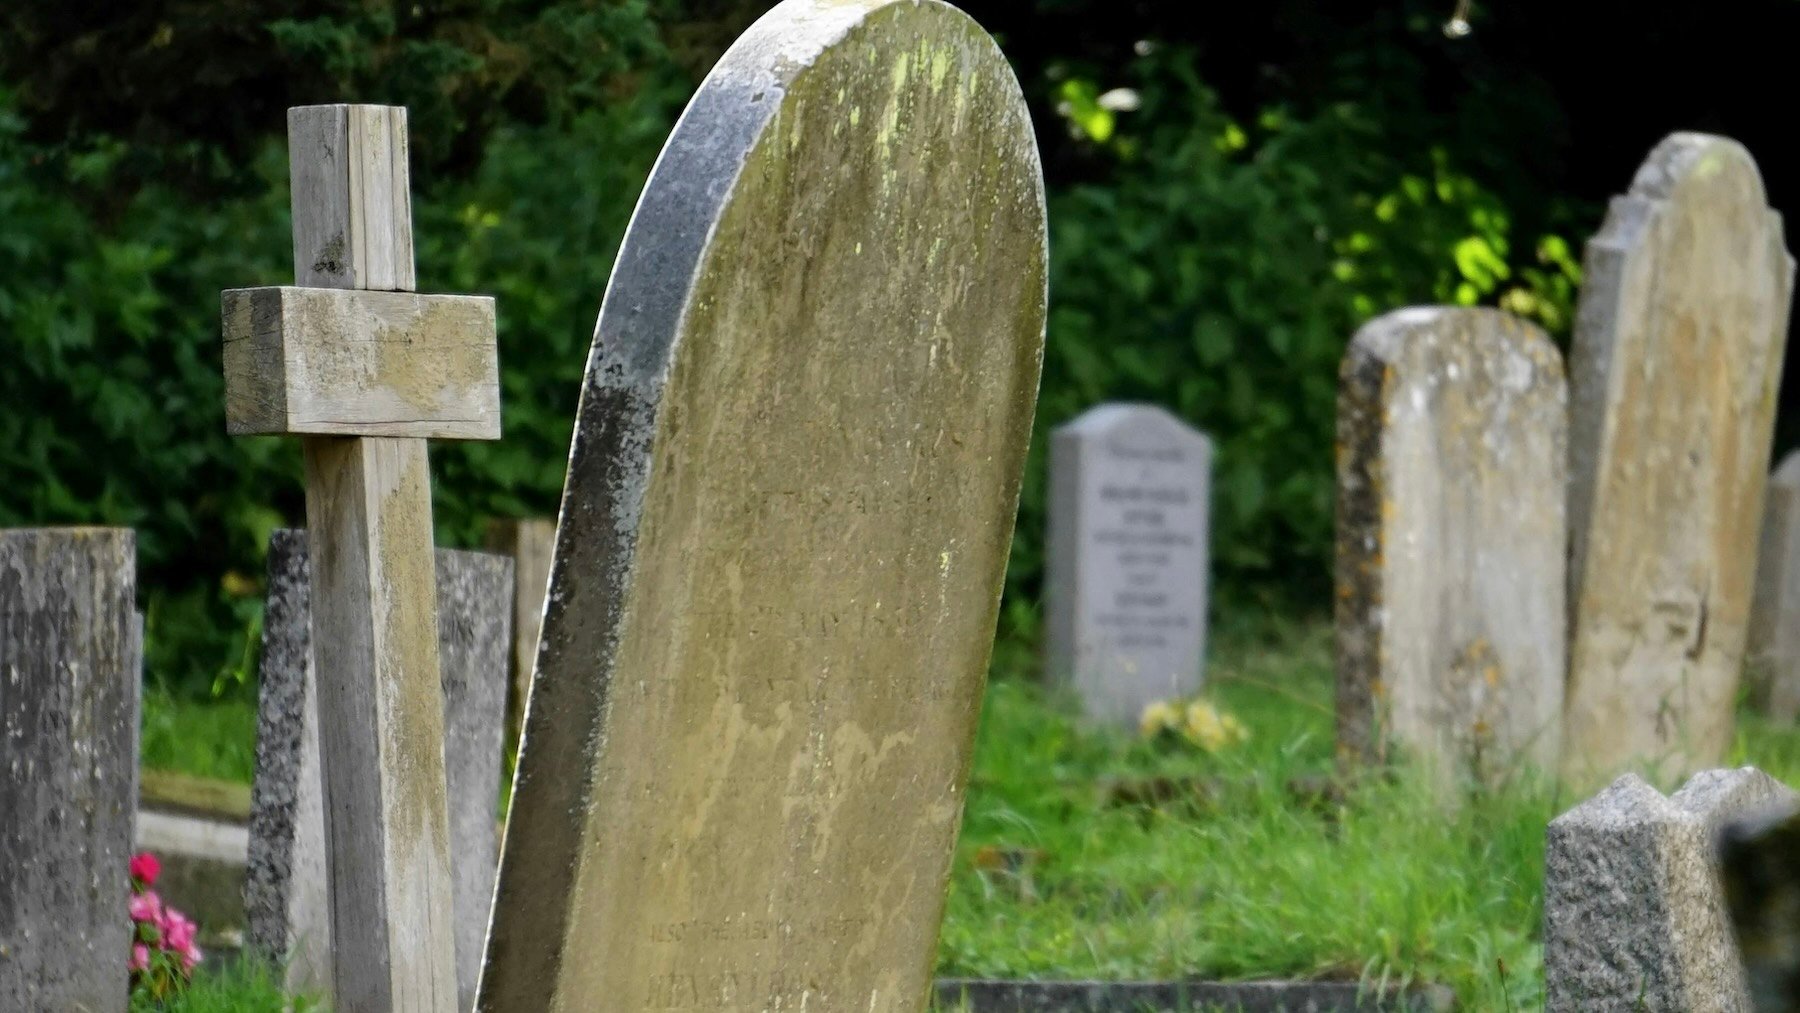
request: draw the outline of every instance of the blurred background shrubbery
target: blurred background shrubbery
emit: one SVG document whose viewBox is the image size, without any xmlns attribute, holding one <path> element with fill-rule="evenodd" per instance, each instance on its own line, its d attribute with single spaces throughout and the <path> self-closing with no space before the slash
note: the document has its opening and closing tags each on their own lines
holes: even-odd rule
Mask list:
<svg viewBox="0 0 1800 1013">
<path fill-rule="evenodd" d="M 304 520 L 295 442 L 223 435 L 217 311 L 219 289 L 289 281 L 284 108 L 313 101 L 395 102 L 410 106 L 421 288 L 498 296 L 506 438 L 498 443 L 440 445 L 433 451 L 441 538 L 471 545 L 486 517 L 552 513 L 558 498 L 580 374 L 611 260 L 644 176 L 694 83 L 767 0 L 467 0 L 413 4 L 358 0 L 154 0 L 133 4 L 23 2 L 0 7 L 0 525 L 101 522 L 138 528 L 152 678 L 176 694 L 241 694 L 254 668 L 263 545 L 270 528 Z M 1643 155 L 1671 128 L 1710 129 L 1738 136 L 1761 158 L 1779 207 L 1793 166 L 1779 118 L 1753 112 L 1778 89 L 1800 9 L 1788 0 L 1566 5 L 1526 0 L 1473 8 L 1467 38 L 1445 33 L 1454 0 L 1339 6 L 1288 0 L 1226 8 L 1140 0 L 1017 0 L 966 5 L 1006 47 L 1033 107 L 1045 155 L 1052 218 L 1052 301 L 1039 433 L 1108 398 L 1158 401 L 1216 435 L 1215 580 L 1222 611 L 1320 609 L 1328 586 L 1335 365 L 1352 331 L 1372 314 L 1419 301 L 1500 304 L 1567 335 L 1582 242 Z M 1021 513 L 1002 629 L 1012 644 L 1031 644 L 1037 625 L 1044 495 L 1040 437 Z"/>
</svg>

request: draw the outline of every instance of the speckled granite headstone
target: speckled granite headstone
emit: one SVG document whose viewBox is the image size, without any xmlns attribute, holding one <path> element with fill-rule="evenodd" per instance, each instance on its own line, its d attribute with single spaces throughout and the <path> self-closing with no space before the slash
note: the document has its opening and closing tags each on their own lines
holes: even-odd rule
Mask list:
<svg viewBox="0 0 1800 1013">
<path fill-rule="evenodd" d="M 1748 637 L 1746 670 L 1755 702 L 1771 716 L 1789 723 L 1800 717 L 1800 450 L 1787 455 L 1766 482 L 1754 595 Z"/>
<path fill-rule="evenodd" d="M 1209 437 L 1153 405 L 1111 404 L 1095 407 L 1052 433 L 1050 466 L 1049 539 L 1047 549 L 1048 669 L 1053 678 L 1073 685 L 1090 716 L 1134 726 L 1149 703 L 1198 692 L 1202 682 L 1207 611 L 1209 499 L 1213 448 Z"/>
<path fill-rule="evenodd" d="M 1578 782 L 1596 783 L 1630 768 L 1651 767 L 1667 779 L 1719 761 L 1729 740 L 1748 622 L 1777 388 L 1781 374 L 1793 273 L 1778 214 L 1769 209 L 1754 160 L 1728 138 L 1676 133 L 1659 145 L 1639 171 L 1629 194 L 1613 201 L 1603 228 L 1590 243 L 1571 359 L 1571 665 L 1565 725 L 1565 773 Z"/>
<path fill-rule="evenodd" d="M 128 529 L 81 528 L 0 530 L 0 1011 L 124 1010 L 130 923 L 125 916 L 135 805 L 141 630 L 135 611 L 135 537 Z"/>
<path fill-rule="evenodd" d="M 1046 256 L 1041 175 L 1026 104 L 995 42 L 955 8 L 910 0 L 786 0 L 736 43 L 702 85 L 659 158 L 617 259 L 586 374 L 480 998 L 482 1010 L 744 1009 L 894 1011 L 924 1008 L 1043 354 Z"/>
<path fill-rule="evenodd" d="M 1623 775 L 1601 793 L 1552 821 L 1547 831 L 1545 881 L 1545 946 L 1546 1008 L 1550 1011 L 1645 1011 L 1649 1013 L 1743 1013 L 1751 1009 L 1744 966 L 1734 937 L 1719 877 L 1717 842 L 1721 831 L 1736 818 L 1800 796 L 1757 769 L 1701 771 L 1667 799 L 1636 774 Z"/>
<path fill-rule="evenodd" d="M 306 533 L 299 531 L 276 531 L 270 539 L 268 604 L 265 610 L 257 757 L 245 893 L 248 945 L 261 953 L 287 957 L 289 986 L 317 990 L 328 986 L 331 948 L 325 863 L 325 827 L 318 762 L 317 711 L 311 671 Z M 489 554 L 439 549 L 436 556 L 441 679 L 445 693 L 445 737 L 460 1008 L 471 1007 L 498 855 L 496 820 L 501 779 L 506 693 L 511 645 L 512 561 Z"/>
<path fill-rule="evenodd" d="M 1453 780 L 1471 777 L 1491 782 L 1526 764 L 1553 770 L 1557 757 L 1564 678 L 1567 389 L 1560 355 L 1539 328 L 1495 310 L 1416 307 L 1387 314 L 1358 331 L 1341 365 L 1338 409 L 1336 612 L 1339 750 L 1345 760 L 1385 761 L 1395 746 Z"/>
</svg>

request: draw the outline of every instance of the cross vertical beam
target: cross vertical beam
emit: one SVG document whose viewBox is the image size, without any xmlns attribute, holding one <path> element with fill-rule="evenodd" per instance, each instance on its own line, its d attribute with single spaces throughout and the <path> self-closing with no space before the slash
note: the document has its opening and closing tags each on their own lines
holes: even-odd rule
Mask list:
<svg viewBox="0 0 1800 1013">
<path fill-rule="evenodd" d="M 313 652 L 317 674 L 334 950 L 334 1008 L 344 1013 L 452 1010 L 456 995 L 431 505 L 426 441 L 420 437 L 304 436 L 307 514 L 312 550 Z M 295 108 L 288 113 L 296 283 L 302 286 L 411 292 L 415 289 L 405 108 L 337 105 Z"/>
</svg>

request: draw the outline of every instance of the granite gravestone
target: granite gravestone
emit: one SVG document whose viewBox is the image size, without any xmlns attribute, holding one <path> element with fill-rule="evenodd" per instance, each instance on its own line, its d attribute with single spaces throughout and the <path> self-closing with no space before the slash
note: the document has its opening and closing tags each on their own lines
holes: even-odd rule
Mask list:
<svg viewBox="0 0 1800 1013">
<path fill-rule="evenodd" d="M 1500 312 L 1485 309 L 1417 308 L 1388 313 L 1360 329 L 1342 361 L 1338 410 L 1336 606 L 1338 742 L 1342 758 L 1382 762 L 1396 744 L 1437 771 L 1440 783 L 1471 779 L 1492 784 L 1525 763 L 1552 770 L 1557 761 L 1564 680 L 1564 627 L 1567 389 L 1560 355 L 1539 328 Z"/>
<path fill-rule="evenodd" d="M 586 374 L 481 988 L 481 1010 L 718 1009 L 920 1010 L 925 1004 L 1040 372 L 1047 263 L 1041 175 L 1027 108 L 1003 56 L 975 23 L 949 5 L 901 0 L 786 0 L 750 29 L 702 84 L 656 164 L 616 262 Z"/>
<path fill-rule="evenodd" d="M 1053 677 L 1074 686 L 1089 715 L 1112 722 L 1135 724 L 1149 703 L 1197 693 L 1202 683 L 1207 612 L 1209 501 L 1213 447 L 1209 438 L 1161 408 L 1149 405 L 1112 404 L 1095 407 L 1052 434 L 1047 569 L 1049 669 Z"/>
<path fill-rule="evenodd" d="M 1756 703 L 1771 716 L 1789 723 L 1800 717 L 1800 451 L 1790 453 L 1769 477 L 1766 485 L 1755 591 L 1748 635 L 1747 672 Z"/>
<path fill-rule="evenodd" d="M 1680 791 L 1666 798 L 1636 774 L 1624 774 L 1600 794 L 1552 821 L 1547 831 L 1545 878 L 1545 945 L 1546 1009 L 1550 1011 L 1641 1010 L 1651 1013 L 1745 1013 L 1751 1008 L 1744 962 L 1735 939 L 1719 873 L 1718 846 L 1721 831 L 1738 818 L 1779 804 L 1791 806 L 1799 795 L 1755 768 L 1698 772 Z"/>
<path fill-rule="evenodd" d="M 135 538 L 129 529 L 75 529 L 0 530 L 0 1010 L 125 1010 L 130 927 L 126 913 L 137 784 L 141 627 L 135 608 Z"/>
<path fill-rule="evenodd" d="M 311 665 L 310 586 L 306 533 L 278 530 L 270 538 L 268 606 L 265 611 L 256 772 L 253 789 L 245 895 L 249 945 L 258 953 L 284 961 L 290 988 L 320 990 L 329 984 L 332 953 L 326 875 L 326 830 L 318 756 L 318 706 Z M 439 549 L 435 561 L 452 872 L 458 1009 L 472 1006 L 498 855 L 497 814 L 502 771 L 506 689 L 510 654 L 512 561 L 490 554 Z"/>
<path fill-rule="evenodd" d="M 1717 762 L 1729 741 L 1749 615 L 1762 504 L 1793 275 L 1779 215 L 1769 209 L 1755 162 L 1735 141 L 1699 134 L 1674 134 L 1659 145 L 1636 175 L 1630 194 L 1614 200 L 1602 229 L 1590 243 L 1571 357 L 1570 501 L 1570 662 L 1565 724 L 1564 772 L 1579 783 L 1595 783 L 1633 767 L 1652 767 L 1665 779 Z"/>
</svg>

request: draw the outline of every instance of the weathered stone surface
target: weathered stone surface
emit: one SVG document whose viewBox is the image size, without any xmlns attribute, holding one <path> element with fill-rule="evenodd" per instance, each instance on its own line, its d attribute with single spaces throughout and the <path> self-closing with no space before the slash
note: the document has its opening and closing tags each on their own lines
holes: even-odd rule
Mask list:
<svg viewBox="0 0 1800 1013">
<path fill-rule="evenodd" d="M 925 1002 L 1041 364 L 1046 264 L 1041 172 L 1021 91 L 991 39 L 953 7 L 900 0 L 786 0 L 748 31 L 703 84 L 658 161 L 622 247 L 603 307 L 584 388 L 482 985 L 481 1008 L 489 1011 L 681 1008 L 919 1010 Z"/>
<path fill-rule="evenodd" d="M 1431 1013 L 1454 1008 L 1454 995 L 1441 986 L 1402 987 L 1340 982 L 1199 982 L 1023 981 L 955 979 L 937 983 L 937 1009 L 946 1013 L 1192 1013 L 1203 1010 L 1220 1010 L 1235 1013 Z"/>
<path fill-rule="evenodd" d="M 1800 451 L 1790 453 L 1769 477 L 1766 487 L 1753 602 L 1748 635 L 1746 670 L 1756 704 L 1772 716 L 1789 723 L 1800 717 Z"/>
<path fill-rule="evenodd" d="M 1112 404 L 1096 407 L 1054 431 L 1051 446 L 1047 573 L 1049 670 L 1053 678 L 1073 685 L 1091 717 L 1134 725 L 1150 702 L 1196 693 L 1202 684 L 1207 611 L 1209 504 L 1213 449 L 1211 439 L 1162 409 L 1151 405 Z"/>
<path fill-rule="evenodd" d="M 1590 241 L 1571 361 L 1571 659 L 1565 727 L 1565 774 L 1589 784 L 1629 768 L 1649 767 L 1666 779 L 1718 761 L 1728 743 L 1752 593 L 1756 545 L 1793 276 L 1779 216 L 1768 208 L 1760 176 L 1750 154 L 1730 139 L 1675 133 L 1650 154 L 1628 195 L 1614 200 L 1602 230 Z"/>
<path fill-rule="evenodd" d="M 1800 796 L 1755 768 L 1698 772 L 1678 793 L 1666 798 L 1636 774 L 1625 774 L 1598 795 L 1554 820 L 1547 830 L 1545 918 L 1546 1002 L 1550 1011 L 1641 1010 L 1651 1013 L 1705 1013 L 1750 1010 L 1744 966 L 1732 933 L 1718 875 L 1716 838 L 1732 819 Z"/>
<path fill-rule="evenodd" d="M 1551 770 L 1557 759 L 1565 667 L 1565 522 L 1567 388 L 1559 354 L 1540 329 L 1503 313 L 1487 309 L 1417 308 L 1386 314 L 1359 330 L 1342 363 L 1338 411 L 1337 595 L 1338 746 L 1344 759 L 1384 762 L 1396 745 L 1451 779 L 1497 780 L 1527 763 Z"/>
<path fill-rule="evenodd" d="M 325 831 L 318 760 L 318 715 L 311 671 L 308 564 L 305 532 L 277 531 L 270 540 L 268 605 L 265 612 L 257 766 L 252 805 L 245 903 L 250 947 L 261 954 L 287 958 L 290 986 L 316 990 L 329 984 L 331 952 L 325 858 Z M 512 564 L 508 559 L 483 553 L 438 550 L 435 565 L 439 607 L 440 671 L 444 694 L 445 760 L 448 781 L 458 985 L 463 1009 L 472 1004 L 498 853 L 496 822 L 502 768 L 504 713 L 511 628 Z"/>
<path fill-rule="evenodd" d="M 128 529 L 0 530 L 0 1010 L 116 1010 L 125 1009 L 130 921 L 125 916 L 136 787 L 141 629 L 135 610 L 135 537 Z"/>
<path fill-rule="evenodd" d="M 539 641 L 555 536 L 555 520 L 547 518 L 493 520 L 488 524 L 486 543 L 488 550 L 512 559 L 514 564 L 512 681 L 508 690 L 508 708 L 507 743 L 514 749 L 523 728 L 523 718 Z"/>
</svg>

